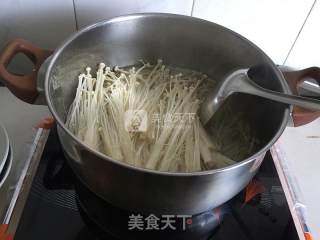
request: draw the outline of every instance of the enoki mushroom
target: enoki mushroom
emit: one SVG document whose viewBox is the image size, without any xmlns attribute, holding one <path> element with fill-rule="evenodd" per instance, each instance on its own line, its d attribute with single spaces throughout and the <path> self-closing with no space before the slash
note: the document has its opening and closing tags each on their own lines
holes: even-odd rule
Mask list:
<svg viewBox="0 0 320 240">
<path fill-rule="evenodd" d="M 67 127 L 84 143 L 114 159 L 140 167 L 162 171 L 179 172 L 192 172 L 223 167 L 234 163 L 234 161 L 223 155 L 202 127 L 197 114 L 200 104 L 202 90 L 208 76 L 195 72 L 191 72 L 187 74 L 174 73 L 159 60 L 155 66 L 142 62 L 142 66 L 138 70 L 134 67 L 123 69 L 116 67 L 112 69 L 103 63 L 99 64 L 96 74 L 92 76 L 90 67 L 86 68 L 86 73 L 80 74 L 75 98 L 70 108 L 67 118 Z"/>
</svg>

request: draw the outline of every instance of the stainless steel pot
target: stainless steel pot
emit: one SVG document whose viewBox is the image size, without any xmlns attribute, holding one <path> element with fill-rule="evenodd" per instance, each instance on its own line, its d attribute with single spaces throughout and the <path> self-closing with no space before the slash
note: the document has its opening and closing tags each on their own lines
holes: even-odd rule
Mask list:
<svg viewBox="0 0 320 240">
<path fill-rule="evenodd" d="M 160 57 L 169 65 L 197 70 L 207 74 L 215 79 L 220 79 L 228 73 L 237 69 L 258 65 L 257 80 L 261 86 L 274 90 L 289 93 L 289 88 L 281 72 L 274 64 L 260 49 L 243 37 L 219 25 L 191 17 L 167 14 L 152 14 L 154 13 L 123 16 L 94 24 L 74 34 L 58 47 L 42 69 L 45 73 L 45 79 L 41 78 L 36 85 L 36 74 L 45 58 L 50 55 L 49 51 L 39 49 L 20 39 L 11 42 L 0 56 L 0 73 L 6 84 L 17 97 L 29 102 L 34 102 L 38 95 L 37 87 L 44 90 L 48 106 L 57 122 L 60 140 L 73 170 L 78 176 L 93 192 L 113 205 L 141 213 L 168 214 L 192 214 L 199 213 L 218 206 L 234 196 L 245 187 L 258 170 L 265 153 L 280 136 L 287 125 L 290 117 L 290 106 L 251 96 L 235 96 L 239 108 L 248 112 L 248 120 L 255 129 L 262 143 L 260 150 L 249 158 L 229 167 L 210 171 L 191 173 L 167 173 L 138 168 L 112 159 L 94 150 L 80 142 L 64 125 L 68 108 L 74 97 L 78 74 L 88 65 L 93 67 L 99 62 L 104 62 L 108 65 L 126 66 L 134 64 L 140 58 L 154 63 Z M 34 75 L 19 77 L 6 72 L 6 67 L 16 52 L 25 52 L 35 63 Z M 290 79 L 296 79 L 296 84 L 308 73 L 319 70 L 315 68 L 293 73 Z M 320 113 L 313 113 L 300 119 L 299 125 L 318 117 Z"/>
</svg>

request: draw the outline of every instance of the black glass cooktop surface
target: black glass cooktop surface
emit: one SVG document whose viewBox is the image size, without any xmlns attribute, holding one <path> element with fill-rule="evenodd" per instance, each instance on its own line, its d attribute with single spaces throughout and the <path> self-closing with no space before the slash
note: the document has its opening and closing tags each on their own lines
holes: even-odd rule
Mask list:
<svg viewBox="0 0 320 240">
<path fill-rule="evenodd" d="M 55 131 L 52 131 L 48 140 L 28 197 L 15 237 L 16 240 L 44 240 L 69 240 L 136 239 L 151 239 L 150 235 L 141 233 L 147 232 L 147 225 L 139 226 L 143 229 L 133 229 L 137 225 L 132 225 L 132 221 L 138 216 L 106 205 L 101 200 L 94 196 L 88 195 L 88 191 L 80 187 L 78 181 L 68 166 L 64 157 Z M 267 153 L 259 172 L 246 189 L 241 192 L 234 198 L 219 208 L 203 213 L 185 219 L 186 232 L 180 234 L 174 230 L 163 233 L 160 225 L 158 230 L 154 230 L 152 238 L 158 234 L 160 239 L 196 239 L 225 240 L 295 240 L 299 239 L 275 168 L 270 153 Z M 151 219 L 144 216 L 143 223 Z M 176 224 L 182 224 L 178 220 Z M 139 234 L 135 235 L 138 230 Z"/>
</svg>

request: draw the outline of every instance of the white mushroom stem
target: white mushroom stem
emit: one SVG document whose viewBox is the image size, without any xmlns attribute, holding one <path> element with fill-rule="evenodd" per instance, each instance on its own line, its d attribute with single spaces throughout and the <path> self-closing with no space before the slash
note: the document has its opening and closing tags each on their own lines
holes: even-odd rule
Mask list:
<svg viewBox="0 0 320 240">
<path fill-rule="evenodd" d="M 91 68 L 87 67 L 84 73 L 79 75 L 75 98 L 70 108 L 66 123 L 68 127 L 78 138 L 91 147 L 113 158 L 136 166 L 163 171 L 176 171 L 187 172 L 202 171 L 202 161 L 207 168 L 210 164 L 218 167 L 232 162 L 219 153 L 214 152 L 214 145 L 203 128 L 197 116 L 200 104 L 199 97 L 200 86 L 205 76 L 201 74 L 186 74 L 180 73 L 171 75 L 170 70 L 163 64 L 161 59 L 154 67 L 145 62 L 140 68 L 122 69 L 116 66 L 114 70 L 103 63 L 99 63 L 95 78 L 91 73 Z M 145 116 L 137 115 L 135 119 L 128 119 L 128 111 L 144 112 Z M 125 124 L 126 120 L 132 120 L 133 125 L 139 129 L 127 129 Z M 144 117 L 148 117 L 146 126 L 142 126 Z M 217 163 L 213 156 L 218 156 L 222 163 Z"/>
</svg>

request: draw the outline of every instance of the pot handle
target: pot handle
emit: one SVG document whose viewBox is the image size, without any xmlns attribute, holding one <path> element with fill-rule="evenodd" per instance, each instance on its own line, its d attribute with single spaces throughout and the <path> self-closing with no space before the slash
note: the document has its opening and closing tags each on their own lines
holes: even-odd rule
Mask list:
<svg viewBox="0 0 320 240">
<path fill-rule="evenodd" d="M 0 77 L 3 79 L 4 83 L 13 94 L 20 99 L 24 101 L 29 103 L 33 103 L 36 99 L 38 95 L 37 86 L 37 74 L 40 68 L 42 63 L 51 55 L 53 51 L 39 48 L 27 41 L 19 38 L 16 38 L 9 42 L 4 48 L 0 54 Z M 34 66 L 33 70 L 30 74 L 21 76 L 10 73 L 7 69 L 7 67 L 10 62 L 18 53 L 23 53 L 33 62 Z"/>
<path fill-rule="evenodd" d="M 299 84 L 303 82 L 307 78 L 311 78 L 315 79 L 320 85 L 320 68 L 318 67 L 311 67 L 302 70 L 294 71 L 287 71 L 285 70 L 282 72 L 293 94 L 299 95 L 298 94 L 298 90 Z M 309 123 L 320 117 L 320 111 L 313 111 L 303 108 L 295 106 L 293 107 L 292 116 L 294 127 L 296 127 L 301 126 Z"/>
</svg>

